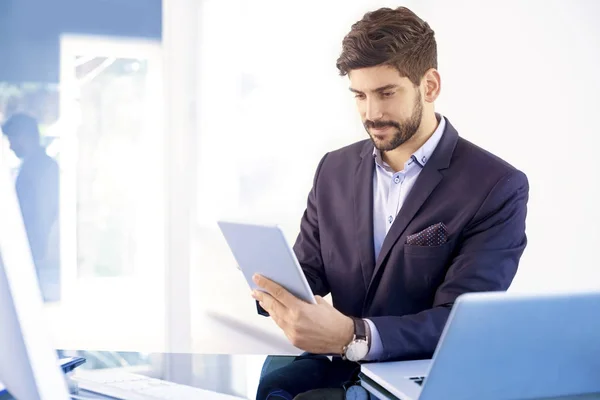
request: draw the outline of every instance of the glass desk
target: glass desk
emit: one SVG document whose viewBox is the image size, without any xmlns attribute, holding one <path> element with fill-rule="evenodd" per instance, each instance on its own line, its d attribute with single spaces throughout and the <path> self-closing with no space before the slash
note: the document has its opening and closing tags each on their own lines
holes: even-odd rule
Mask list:
<svg viewBox="0 0 600 400">
<path fill-rule="evenodd" d="M 108 370 L 120 372 L 129 372 L 180 384 L 238 397 L 244 399 L 254 399 L 256 394 L 264 362 L 267 356 L 253 355 L 207 354 L 159 353 L 145 353 L 110 351 L 78 350 L 58 350 L 59 358 L 75 356 L 84 357 L 86 362 L 75 369 L 72 373 L 85 370 Z M 99 399 L 111 398 L 82 390 L 72 393 L 82 398 Z M 9 393 L 0 394 L 0 400 L 15 400 Z"/>
</svg>

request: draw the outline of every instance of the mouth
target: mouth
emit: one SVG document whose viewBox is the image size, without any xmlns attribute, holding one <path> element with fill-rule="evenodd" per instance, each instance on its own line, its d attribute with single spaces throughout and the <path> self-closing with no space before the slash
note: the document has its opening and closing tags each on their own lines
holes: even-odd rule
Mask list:
<svg viewBox="0 0 600 400">
<path fill-rule="evenodd" d="M 370 128 L 370 133 L 371 131 L 372 135 L 378 138 L 382 138 L 382 137 L 386 136 L 387 131 L 391 129 L 392 128 L 388 126 L 384 126 L 386 127 L 374 128 L 375 127 Z"/>
<path fill-rule="evenodd" d="M 367 128 L 374 131 L 385 131 L 390 129 L 394 127 L 394 125 L 390 124 L 374 125 L 376 124 L 369 124 L 368 123 Z"/>
</svg>

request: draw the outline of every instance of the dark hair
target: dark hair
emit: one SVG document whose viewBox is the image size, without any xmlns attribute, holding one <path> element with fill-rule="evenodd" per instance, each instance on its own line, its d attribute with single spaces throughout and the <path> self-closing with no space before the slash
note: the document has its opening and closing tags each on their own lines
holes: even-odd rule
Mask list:
<svg viewBox="0 0 600 400">
<path fill-rule="evenodd" d="M 39 139 L 40 135 L 38 124 L 36 119 L 31 116 L 24 113 L 16 113 L 11 116 L 2 126 L 2 130 L 5 135 L 10 136 L 18 136 L 23 135 L 28 136 Z"/>
<path fill-rule="evenodd" d="M 395 67 L 401 75 L 410 79 L 415 85 L 419 84 L 425 72 L 431 68 L 437 68 L 437 47 L 433 31 L 428 24 L 406 7 L 399 7 L 395 9 L 383 8 L 365 14 L 361 20 L 352 25 L 351 30 L 344 38 L 342 44 L 342 52 L 336 64 L 341 76 L 348 74 L 351 70 L 382 65 L 389 65 Z"/>
</svg>

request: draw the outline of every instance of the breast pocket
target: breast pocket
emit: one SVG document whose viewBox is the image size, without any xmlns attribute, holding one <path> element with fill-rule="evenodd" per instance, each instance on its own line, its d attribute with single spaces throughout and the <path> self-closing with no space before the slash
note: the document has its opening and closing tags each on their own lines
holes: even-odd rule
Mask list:
<svg viewBox="0 0 600 400">
<path fill-rule="evenodd" d="M 451 260 L 452 252 L 454 248 L 454 241 L 451 240 L 440 246 L 419 246 L 404 244 L 404 257 L 405 277 L 408 287 L 414 296 L 420 298 L 433 296 L 438 287 L 442 282 L 448 266 Z"/>
</svg>

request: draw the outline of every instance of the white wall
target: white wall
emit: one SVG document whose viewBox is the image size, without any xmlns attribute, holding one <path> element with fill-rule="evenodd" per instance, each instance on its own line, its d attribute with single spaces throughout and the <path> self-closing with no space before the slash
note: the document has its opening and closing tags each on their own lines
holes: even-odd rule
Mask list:
<svg viewBox="0 0 600 400">
<path fill-rule="evenodd" d="M 442 79 L 442 90 L 437 109 L 447 116 L 463 136 L 501 156 L 526 173 L 531 185 L 527 231 L 530 242 L 522 259 L 521 268 L 510 290 L 562 290 L 600 288 L 600 270 L 597 250 L 600 245 L 600 167 L 598 156 L 600 129 L 598 122 L 600 107 L 600 23 L 600 2 L 591 0 L 467 1 L 442 1 L 421 0 L 407 2 L 409 6 L 432 26 L 436 33 L 439 51 L 439 67 Z"/>
</svg>

